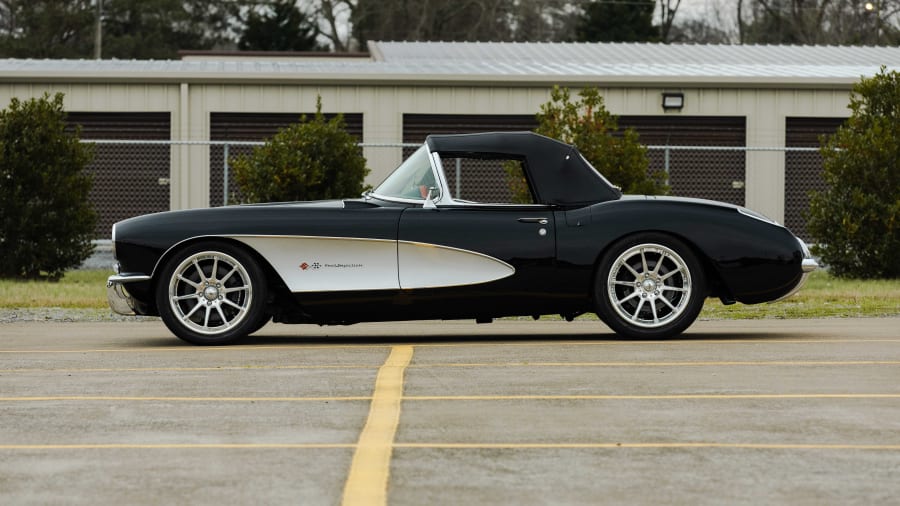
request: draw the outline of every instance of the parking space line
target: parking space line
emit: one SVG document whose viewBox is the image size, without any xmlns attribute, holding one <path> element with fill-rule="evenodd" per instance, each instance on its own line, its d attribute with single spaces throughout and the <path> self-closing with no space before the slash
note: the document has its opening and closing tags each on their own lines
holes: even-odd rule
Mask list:
<svg viewBox="0 0 900 506">
<path fill-rule="evenodd" d="M 370 401 L 372 396 L 312 397 L 216 397 L 210 396 L 204 397 L 170 396 L 24 396 L 20 397 L 0 397 L 0 402 L 36 402 L 59 401 L 145 401 L 168 402 L 316 402 L 349 401 Z"/>
<path fill-rule="evenodd" d="M 152 367 L 130 368 L 32 368 L 10 369 L 0 369 L 0 373 L 5 374 L 19 373 L 58 372 L 62 373 L 77 372 L 81 373 L 132 372 L 193 372 L 251 370 L 300 370 L 331 369 L 378 369 L 380 364 L 323 364 L 321 365 L 254 365 L 195 367 Z"/>
<path fill-rule="evenodd" d="M 865 444 L 815 444 L 739 443 L 691 442 L 677 443 L 672 443 L 396 443 L 393 448 L 404 449 L 553 449 L 614 449 L 621 448 L 644 449 L 681 449 L 704 448 L 739 449 L 755 449 L 818 450 L 881 450 L 896 451 L 900 450 L 900 444 L 887 444 L 883 445 Z"/>
<path fill-rule="evenodd" d="M 893 366 L 900 365 L 900 360 L 850 360 L 846 361 L 826 360 L 819 361 L 811 360 L 799 361 L 778 360 L 774 361 L 682 361 L 660 362 L 642 362 L 638 361 L 626 362 L 501 362 L 493 363 L 489 362 L 475 363 L 423 363 L 411 364 L 408 368 L 472 368 L 495 367 L 696 367 L 719 366 L 828 366 L 889 365 Z"/>
<path fill-rule="evenodd" d="M 768 450 L 865 450 L 900 451 L 900 444 L 847 444 L 785 443 L 725 443 L 709 442 L 607 443 L 427 443 L 394 443 L 390 445 L 393 449 L 506 449 L 512 450 L 529 449 L 541 450 L 546 449 L 745 449 Z M 171 449 L 262 449 L 267 450 L 290 449 L 346 449 L 359 448 L 358 444 L 350 443 L 165 443 L 149 444 L 127 443 L 86 443 L 82 444 L 0 444 L 0 451 L 47 450 L 100 450 L 135 449 L 142 450 Z M 364 504 L 375 504 L 370 501 Z"/>
<path fill-rule="evenodd" d="M 668 395 L 664 394 L 656 395 L 479 395 L 437 396 L 404 396 L 403 401 L 490 401 L 513 400 L 708 400 L 731 400 L 806 399 L 893 399 L 900 398 L 900 393 L 840 394 L 826 394 L 676 394 Z"/>
<path fill-rule="evenodd" d="M 569 341 L 561 340 L 517 341 L 496 341 L 427 342 L 427 336 L 424 342 L 415 342 L 403 340 L 368 344 L 343 344 L 339 342 L 332 344 L 323 344 L 245 345 L 210 347 L 187 346 L 93 349 L 71 349 L 49 350 L 28 349 L 18 350 L 12 349 L 0 350 L 0 354 L 62 354 L 180 352 L 194 353 L 215 352 L 242 352 L 260 350 L 301 350 L 388 348 L 394 346 L 412 346 L 425 348 L 513 346 L 517 347 L 564 346 L 648 346 L 671 345 L 675 346 L 721 344 L 857 344 L 900 343 L 900 339 L 843 339 L 837 338 L 815 339 L 782 339 L 761 337 L 757 339 L 678 339 L 658 341 L 612 340 L 587 340 Z M 442 339 L 442 335 L 435 335 L 433 339 Z M 335 336 L 336 341 L 341 341 L 343 337 Z"/>
<path fill-rule="evenodd" d="M 183 352 L 192 353 L 215 352 L 269 350 L 307 350 L 330 349 L 356 349 L 379 348 L 389 348 L 392 344 L 379 343 L 375 344 L 320 344 L 312 345 L 302 344 L 268 345 L 249 346 L 243 345 L 221 346 L 192 346 L 188 345 L 177 347 L 155 347 L 92 349 L 79 350 L 75 349 L 45 350 L 32 349 L 14 350 L 0 350 L 0 354 L 59 354 L 118 353 Z"/>
<path fill-rule="evenodd" d="M 122 444 L 114 443 L 102 444 L 20 444 L 0 445 L 0 450 L 79 450 L 102 449 L 340 449 L 353 448 L 357 445 L 351 443 L 208 443 L 171 443 L 149 444 L 134 444 L 128 443 Z"/>
<path fill-rule="evenodd" d="M 900 393 L 797 393 L 795 394 L 658 394 L 636 395 L 601 394 L 559 395 L 463 395 L 403 396 L 401 401 L 491 401 L 514 400 L 703 400 L 807 399 L 900 399 Z M 211 396 L 199 397 L 177 396 L 27 396 L 15 397 L 0 397 L 0 402 L 41 402 L 64 401 L 143 402 L 330 402 L 353 401 L 371 401 L 375 398 L 371 396 L 287 397 L 217 397 Z"/>
<path fill-rule="evenodd" d="M 517 341 L 444 342 L 440 343 L 415 343 L 415 347 L 428 348 L 461 347 L 468 346 L 477 347 L 500 346 L 520 346 L 524 347 L 535 346 L 636 346 L 684 345 L 737 344 L 843 344 L 858 343 L 862 344 L 881 343 L 900 343 L 900 339 L 850 339 L 834 338 L 816 339 L 812 338 L 804 339 L 784 339 L 761 337 L 757 339 L 711 339 L 691 338 L 653 341 L 635 340 L 610 340 L 606 339 L 569 341 L 563 340 Z"/>
<path fill-rule="evenodd" d="M 404 373 L 413 356 L 413 347 L 410 345 L 394 346 L 389 356 L 377 375 L 369 414 L 357 444 L 343 492 L 342 505 L 382 505 L 387 503 L 387 490 L 391 458 L 395 436 L 399 422 L 404 384 Z"/>
</svg>

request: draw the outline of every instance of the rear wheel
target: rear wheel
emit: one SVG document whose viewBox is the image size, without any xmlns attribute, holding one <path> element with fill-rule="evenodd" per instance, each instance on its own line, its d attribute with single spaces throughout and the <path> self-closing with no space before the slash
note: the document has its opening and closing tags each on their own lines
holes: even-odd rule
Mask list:
<svg viewBox="0 0 900 506">
<path fill-rule="evenodd" d="M 173 256 L 161 271 L 156 292 L 156 301 L 161 318 L 169 329 L 178 337 L 193 344 L 210 345 L 227 344 L 258 330 L 265 322 L 266 279 L 262 270 L 252 256 L 238 247 L 225 243 L 210 242 L 191 245 Z"/>
<path fill-rule="evenodd" d="M 675 337 L 693 323 L 702 308 L 707 291 L 704 273 L 693 252 L 682 242 L 665 234 L 643 233 L 621 240 L 606 253 L 601 261 L 595 282 L 595 298 L 598 314 L 612 329 L 622 336 L 639 339 L 657 339 Z"/>
</svg>

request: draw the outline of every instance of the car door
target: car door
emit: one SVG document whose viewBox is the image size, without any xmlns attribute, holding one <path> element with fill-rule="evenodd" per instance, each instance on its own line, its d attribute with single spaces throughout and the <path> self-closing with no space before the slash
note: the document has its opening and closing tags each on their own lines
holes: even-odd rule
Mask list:
<svg viewBox="0 0 900 506">
<path fill-rule="evenodd" d="M 459 305 L 462 311 L 480 309 L 472 306 L 491 304 L 480 307 L 498 315 L 513 309 L 520 315 L 524 306 L 540 306 L 540 301 L 553 292 L 556 245 L 556 226 L 551 206 L 535 205 L 479 205 L 474 204 L 431 208 L 407 208 L 401 215 L 398 234 L 398 267 L 401 290 L 423 290 L 436 300 Z"/>
</svg>

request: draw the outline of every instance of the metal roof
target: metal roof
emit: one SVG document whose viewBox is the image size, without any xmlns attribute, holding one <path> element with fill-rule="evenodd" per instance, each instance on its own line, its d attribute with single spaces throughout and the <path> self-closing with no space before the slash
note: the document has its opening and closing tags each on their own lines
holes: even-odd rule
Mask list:
<svg viewBox="0 0 900 506">
<path fill-rule="evenodd" d="M 371 59 L 326 60 L 306 59 L 278 61 L 245 59 L 219 60 L 30 60 L 12 59 L 0 60 L 0 82 L 166 82 L 367 84 L 441 84 L 508 85 L 591 84 L 632 86 L 835 87 L 848 87 L 864 75 L 875 75 L 882 64 L 891 69 L 900 69 L 900 48 L 888 47 L 676 45 L 651 44 L 579 43 L 374 42 L 369 44 Z"/>
</svg>

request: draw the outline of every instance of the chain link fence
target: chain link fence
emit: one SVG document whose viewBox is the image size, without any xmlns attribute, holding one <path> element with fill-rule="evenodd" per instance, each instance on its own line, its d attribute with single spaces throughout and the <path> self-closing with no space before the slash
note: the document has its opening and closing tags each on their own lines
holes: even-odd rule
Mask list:
<svg viewBox="0 0 900 506">
<path fill-rule="evenodd" d="M 90 197 L 100 217 L 96 231 L 97 239 L 109 239 L 112 224 L 132 216 L 169 210 L 170 206 L 170 178 L 174 147 L 179 146 L 205 146 L 209 148 L 210 187 L 209 200 L 211 207 L 241 202 L 240 190 L 235 183 L 229 162 L 239 155 L 251 153 L 253 148 L 265 143 L 253 141 L 177 141 L 83 140 L 95 145 L 95 157 L 88 169 L 94 178 L 94 186 Z M 804 239 L 808 239 L 804 214 L 808 206 L 810 191 L 825 189 L 821 178 L 822 160 L 818 148 L 675 146 L 647 146 L 649 170 L 666 172 L 672 195 L 716 200 L 744 206 L 748 152 L 765 152 L 783 154 L 785 163 L 785 225 Z M 460 185 L 462 197 L 484 201 L 508 201 L 511 197 L 511 191 L 501 166 L 490 161 L 467 168 L 468 180 L 456 179 L 455 160 L 447 160 L 451 188 Z M 399 159 L 411 153 L 420 144 L 398 143 L 360 143 L 361 148 L 396 150 Z"/>
</svg>

